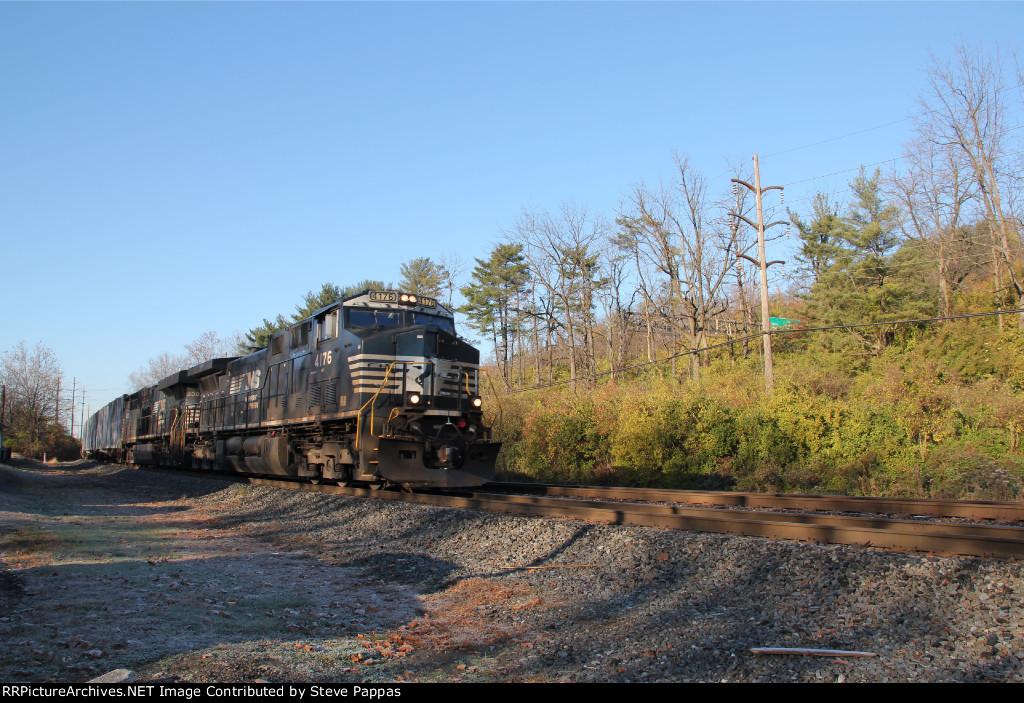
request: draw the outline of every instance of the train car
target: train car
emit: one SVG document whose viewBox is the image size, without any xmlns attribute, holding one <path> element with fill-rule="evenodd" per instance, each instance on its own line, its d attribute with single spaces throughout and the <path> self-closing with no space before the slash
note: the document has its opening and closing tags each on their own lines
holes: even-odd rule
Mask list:
<svg viewBox="0 0 1024 703">
<path fill-rule="evenodd" d="M 413 487 L 464 487 L 481 485 L 493 478 L 499 446 L 483 421 L 479 351 L 455 336 L 453 312 L 432 298 L 392 291 L 366 291 L 324 308 L 272 336 L 268 347 L 242 357 L 216 358 L 170 375 L 159 383 L 115 400 L 88 420 L 82 452 L 88 457 L 111 459 L 134 465 L 165 465 L 371 485 L 396 484 Z"/>
<path fill-rule="evenodd" d="M 121 460 L 121 441 L 124 419 L 124 410 L 128 396 L 124 395 L 113 401 L 88 418 L 82 431 L 82 453 L 88 458 L 106 460 Z"/>
</svg>

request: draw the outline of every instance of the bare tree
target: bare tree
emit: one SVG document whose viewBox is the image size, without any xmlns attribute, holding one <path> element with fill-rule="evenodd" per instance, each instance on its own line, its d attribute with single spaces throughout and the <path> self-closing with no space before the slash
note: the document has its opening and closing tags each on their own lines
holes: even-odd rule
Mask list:
<svg viewBox="0 0 1024 703">
<path fill-rule="evenodd" d="M 508 233 L 512 239 L 521 244 L 534 281 L 545 289 L 552 304 L 550 322 L 566 333 L 571 382 L 578 380 L 581 363 L 587 376 L 592 377 L 595 369 L 594 314 L 597 261 L 597 244 L 603 240 L 607 225 L 601 217 L 591 217 L 584 206 L 566 202 L 556 214 L 525 211 L 516 221 L 514 232 Z"/>
<path fill-rule="evenodd" d="M 660 308 L 656 301 L 655 267 L 640 245 L 644 237 L 644 225 L 633 215 L 620 215 L 615 222 L 621 227 L 614 241 L 615 245 L 631 262 L 636 277 L 637 291 L 642 297 L 641 313 L 644 325 L 647 361 L 652 363 L 655 358 L 654 348 L 655 342 L 655 316 Z M 625 212 L 627 208 L 620 207 L 620 213 Z"/>
<path fill-rule="evenodd" d="M 600 284 L 596 291 L 596 296 L 603 313 L 605 346 L 611 379 L 615 380 L 615 370 L 624 360 L 629 339 L 630 319 L 632 312 L 632 301 L 623 302 L 623 289 L 628 273 L 628 255 L 615 245 L 617 236 L 608 232 L 599 250 L 598 261 Z"/>
<path fill-rule="evenodd" d="M 623 219 L 630 223 L 629 234 L 634 238 L 635 256 L 663 276 L 668 295 L 661 312 L 676 336 L 684 334 L 692 351 L 705 347 L 709 321 L 729 307 L 723 293 L 727 277 L 733 269 L 739 229 L 728 226 L 721 217 L 715 219 L 706 178 L 689 164 L 689 159 L 675 154 L 675 179 L 654 191 L 641 184 L 631 193 L 629 210 L 623 214 Z M 699 378 L 701 362 L 700 355 L 694 353 L 691 364 L 693 378 Z"/>
<path fill-rule="evenodd" d="M 49 425 L 58 423 L 59 389 L 63 372 L 55 354 L 51 349 L 38 342 L 31 351 L 23 341 L 11 349 L 5 351 L 0 358 L 0 381 L 6 388 L 5 420 L 11 428 L 10 434 L 19 437 L 20 450 L 30 455 L 37 455 L 43 451 L 41 447 L 43 436 Z"/>
<path fill-rule="evenodd" d="M 132 390 L 155 384 L 174 373 L 217 357 L 234 356 L 233 351 L 237 348 L 238 340 L 222 339 L 215 331 L 207 331 L 194 340 L 184 345 L 184 353 L 177 354 L 165 352 L 147 360 L 146 365 L 129 374 L 128 383 Z"/>
<path fill-rule="evenodd" d="M 441 270 L 440 273 L 442 279 L 441 288 L 447 291 L 447 299 L 446 304 L 450 309 L 453 305 L 454 292 L 459 288 L 459 282 L 468 269 L 467 264 L 460 258 L 456 252 L 444 252 L 441 256 L 439 266 Z"/>
<path fill-rule="evenodd" d="M 184 345 L 186 352 L 186 364 L 195 365 L 209 360 L 213 358 L 228 356 L 232 355 L 232 350 L 236 348 L 237 344 L 235 340 L 222 339 L 215 331 L 207 331 L 191 342 Z"/>
<path fill-rule="evenodd" d="M 923 248 L 934 262 L 942 316 L 952 314 L 952 296 L 963 282 L 977 267 L 972 255 L 975 246 L 973 229 L 965 224 L 964 217 L 967 206 L 978 190 L 970 166 L 962 149 L 957 146 L 941 143 L 928 131 L 923 131 L 905 147 L 906 172 L 892 174 L 887 187 L 901 207 L 900 227 L 908 241 Z M 922 124 L 918 129 L 927 130 L 930 125 Z"/>
<path fill-rule="evenodd" d="M 146 365 L 130 373 L 128 377 L 128 384 L 133 391 L 147 386 L 152 386 L 168 376 L 190 366 L 185 354 L 174 354 L 167 351 L 147 360 Z"/>
<path fill-rule="evenodd" d="M 1009 86 L 1005 80 L 1006 64 L 1004 56 L 997 52 L 995 56 L 986 55 L 981 48 L 971 48 L 960 42 L 954 61 L 942 61 L 934 57 L 927 73 L 929 88 L 920 101 L 924 111 L 918 120 L 927 122 L 923 129 L 937 145 L 958 147 L 967 158 L 980 196 L 984 216 L 993 234 L 995 256 L 1002 264 L 1001 272 L 1009 279 L 1009 286 L 1018 301 L 1018 307 L 1024 308 L 1024 283 L 1013 266 L 1020 250 L 1020 236 L 1008 206 L 1017 198 L 1013 191 L 1020 184 L 1011 177 L 1011 134 L 1006 121 Z M 1019 327 L 1024 331 L 1024 312 L 1018 318 Z"/>
</svg>

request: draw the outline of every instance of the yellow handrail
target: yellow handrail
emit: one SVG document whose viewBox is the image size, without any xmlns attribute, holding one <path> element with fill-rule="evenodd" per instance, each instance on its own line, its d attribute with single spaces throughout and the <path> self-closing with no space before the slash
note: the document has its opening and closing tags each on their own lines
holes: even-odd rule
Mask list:
<svg viewBox="0 0 1024 703">
<path fill-rule="evenodd" d="M 361 435 L 361 421 L 363 413 L 367 406 L 371 406 L 371 420 L 370 431 L 372 437 L 373 421 L 373 404 L 384 388 L 388 383 L 391 372 L 394 366 L 399 363 L 408 363 L 395 360 L 389 365 L 385 373 L 385 376 L 381 384 L 375 393 L 360 409 L 357 414 L 357 431 L 354 446 L 355 450 L 359 450 L 359 442 Z"/>
</svg>

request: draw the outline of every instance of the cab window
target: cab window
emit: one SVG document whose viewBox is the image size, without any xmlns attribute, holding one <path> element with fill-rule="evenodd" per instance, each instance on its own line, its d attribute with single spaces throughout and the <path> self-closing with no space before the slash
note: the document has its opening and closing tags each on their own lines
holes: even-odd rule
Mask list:
<svg viewBox="0 0 1024 703">
<path fill-rule="evenodd" d="M 412 311 L 412 324 L 419 325 L 433 325 L 448 333 L 453 334 L 453 329 L 452 320 L 445 318 Z"/>
<path fill-rule="evenodd" d="M 317 343 L 333 339 L 338 336 L 337 324 L 338 320 L 338 311 L 335 310 L 318 319 L 317 330 Z"/>
<path fill-rule="evenodd" d="M 402 322 L 403 311 L 397 310 L 347 309 L 346 314 L 346 325 L 347 329 L 358 328 L 391 327 L 399 326 Z"/>
</svg>

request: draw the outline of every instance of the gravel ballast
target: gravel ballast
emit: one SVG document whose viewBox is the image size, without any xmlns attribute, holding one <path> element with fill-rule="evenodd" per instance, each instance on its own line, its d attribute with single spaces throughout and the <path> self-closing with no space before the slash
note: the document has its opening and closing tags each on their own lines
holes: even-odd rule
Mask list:
<svg viewBox="0 0 1024 703">
<path fill-rule="evenodd" d="M 656 682 L 706 681 L 1021 681 L 1024 643 L 1024 573 L 1019 563 L 972 558 L 946 558 L 854 548 L 512 516 L 234 484 L 84 464 L 57 472 L 23 470 L 0 475 L 0 518 L 6 531 L 36 519 L 56 532 L 71 518 L 95 530 L 115 524 L 124 553 L 85 562 L 65 538 L 49 563 L 2 542 L 0 638 L 35 653 L 0 658 L 0 679 L 21 681 L 82 680 L 111 669 L 128 667 L 140 681 L 571 681 Z M 109 580 L 108 602 L 95 596 L 88 633 L 63 632 L 56 606 L 69 597 L 56 586 L 76 588 Z M 753 653 L 752 648 L 828 649 L 849 653 L 824 656 Z M 72 643 L 75 636 L 88 640 L 89 651 Z M 40 493 L 41 480 L 61 489 Z"/>
</svg>

